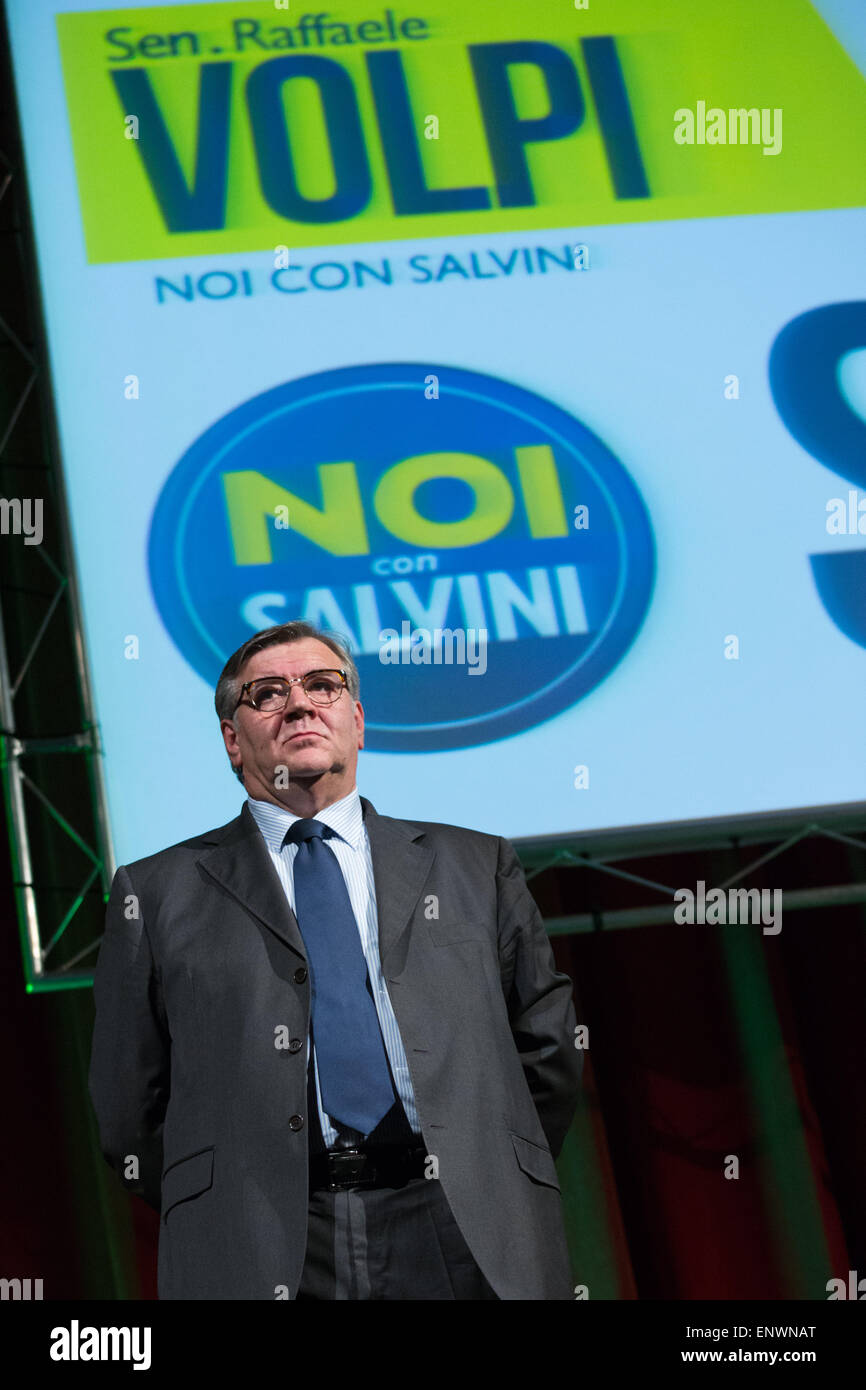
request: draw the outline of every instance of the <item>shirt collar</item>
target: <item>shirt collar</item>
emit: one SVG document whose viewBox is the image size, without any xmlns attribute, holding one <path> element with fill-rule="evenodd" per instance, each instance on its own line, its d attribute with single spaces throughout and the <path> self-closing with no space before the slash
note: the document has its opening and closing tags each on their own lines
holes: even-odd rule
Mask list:
<svg viewBox="0 0 866 1390">
<path fill-rule="evenodd" d="M 363 811 L 357 786 L 348 795 L 324 808 L 316 814 L 315 819 L 327 825 L 355 849 L 359 848 L 363 833 Z M 285 808 L 272 802 L 256 799 L 248 795 L 247 804 L 269 848 L 276 853 L 280 852 L 287 830 L 300 818 Z"/>
</svg>

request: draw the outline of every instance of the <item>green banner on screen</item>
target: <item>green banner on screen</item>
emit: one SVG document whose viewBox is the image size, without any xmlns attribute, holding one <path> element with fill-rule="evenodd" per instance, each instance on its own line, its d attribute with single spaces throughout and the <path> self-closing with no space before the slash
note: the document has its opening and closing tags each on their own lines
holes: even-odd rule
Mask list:
<svg viewBox="0 0 866 1390">
<path fill-rule="evenodd" d="M 610 0 L 585 7 L 562 0 L 434 0 L 409 8 L 355 0 L 319 13 L 269 3 L 188 5 L 62 14 L 57 19 L 88 258 L 93 263 L 462 234 L 859 206 L 866 202 L 866 82 L 807 0 L 733 0 L 705 7 L 688 0 Z"/>
</svg>

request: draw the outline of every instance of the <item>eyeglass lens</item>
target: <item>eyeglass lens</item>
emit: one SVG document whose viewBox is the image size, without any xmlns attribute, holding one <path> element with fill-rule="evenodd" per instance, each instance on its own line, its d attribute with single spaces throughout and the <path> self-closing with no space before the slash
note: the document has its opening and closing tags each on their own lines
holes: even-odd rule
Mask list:
<svg viewBox="0 0 866 1390">
<path fill-rule="evenodd" d="M 274 677 L 254 682 L 249 688 L 249 698 L 255 709 L 265 712 L 272 712 L 285 707 L 289 697 L 290 687 L 284 679 Z M 305 691 L 314 703 L 323 704 L 333 703 L 339 696 L 344 686 L 339 674 L 327 672 L 313 672 L 306 675 L 301 683 Z"/>
</svg>

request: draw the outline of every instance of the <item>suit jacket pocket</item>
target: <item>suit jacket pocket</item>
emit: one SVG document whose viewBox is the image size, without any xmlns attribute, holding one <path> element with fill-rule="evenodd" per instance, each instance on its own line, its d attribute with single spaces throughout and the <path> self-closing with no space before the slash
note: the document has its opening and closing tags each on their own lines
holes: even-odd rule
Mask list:
<svg viewBox="0 0 866 1390">
<path fill-rule="evenodd" d="M 464 941 L 485 940 L 489 939 L 489 931 L 484 921 L 469 919 L 462 919 L 458 921 L 441 919 L 443 920 L 429 920 L 427 924 L 433 943 L 437 946 L 442 946 L 454 944 Z"/>
<path fill-rule="evenodd" d="M 170 1210 L 179 1203 L 198 1195 L 212 1186 L 213 1172 L 214 1145 L 174 1162 L 163 1174 L 162 1187 L 161 1216 L 164 1221 Z"/>
<path fill-rule="evenodd" d="M 509 1131 L 517 1160 L 522 1170 L 535 1181 L 554 1188 L 560 1192 L 560 1187 L 553 1157 L 549 1150 L 510 1131 Z"/>
</svg>

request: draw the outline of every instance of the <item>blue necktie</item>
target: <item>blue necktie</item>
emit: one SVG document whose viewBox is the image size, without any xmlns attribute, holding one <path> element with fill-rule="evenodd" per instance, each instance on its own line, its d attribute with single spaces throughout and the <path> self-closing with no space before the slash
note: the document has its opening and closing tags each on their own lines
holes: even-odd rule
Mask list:
<svg viewBox="0 0 866 1390">
<path fill-rule="evenodd" d="M 313 1036 L 324 1110 L 331 1119 L 368 1135 L 391 1108 L 396 1098 L 376 1009 L 368 983 L 368 971 L 355 918 L 340 864 L 323 838 L 336 832 L 316 819 L 300 819 L 289 828 L 283 843 L 298 842 L 293 871 L 296 915 L 307 955 L 311 976 Z"/>
</svg>

